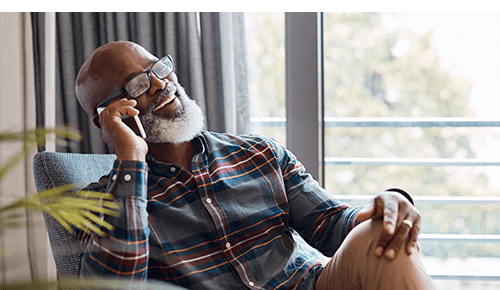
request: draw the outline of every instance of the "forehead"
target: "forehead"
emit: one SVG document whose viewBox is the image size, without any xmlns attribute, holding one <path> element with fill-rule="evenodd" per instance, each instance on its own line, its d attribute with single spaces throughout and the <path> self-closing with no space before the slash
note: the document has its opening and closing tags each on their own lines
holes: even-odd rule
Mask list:
<svg viewBox="0 0 500 290">
<path fill-rule="evenodd" d="M 136 75 L 148 69 L 152 64 L 158 60 L 157 58 L 142 47 L 137 45 L 130 49 L 121 49 L 114 52 L 110 57 L 105 59 L 106 61 L 102 67 L 101 76 L 111 83 L 121 87 L 123 85 Z"/>
<path fill-rule="evenodd" d="M 150 64 L 148 63 L 154 62 L 158 60 L 158 58 L 149 52 L 141 46 L 135 44 L 134 48 L 129 51 L 130 52 L 124 51 L 124 52 L 122 56 L 124 60 L 128 60 L 132 62 L 139 63 L 145 63 Z"/>
</svg>

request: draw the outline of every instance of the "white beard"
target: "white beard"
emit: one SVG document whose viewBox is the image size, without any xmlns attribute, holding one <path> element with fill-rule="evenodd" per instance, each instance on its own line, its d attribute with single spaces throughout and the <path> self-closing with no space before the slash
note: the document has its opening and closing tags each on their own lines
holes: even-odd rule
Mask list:
<svg viewBox="0 0 500 290">
<path fill-rule="evenodd" d="M 181 106 L 166 117 L 154 115 L 152 109 L 155 107 L 156 103 L 152 104 L 145 113 L 139 116 L 147 136 L 145 140 L 152 143 L 174 143 L 178 144 L 184 142 L 190 141 L 200 133 L 204 125 L 204 118 L 201 109 L 196 103 L 196 102 L 188 97 L 184 89 L 177 83 L 171 82 L 167 84 L 167 90 L 171 90 L 175 86 Z"/>
</svg>

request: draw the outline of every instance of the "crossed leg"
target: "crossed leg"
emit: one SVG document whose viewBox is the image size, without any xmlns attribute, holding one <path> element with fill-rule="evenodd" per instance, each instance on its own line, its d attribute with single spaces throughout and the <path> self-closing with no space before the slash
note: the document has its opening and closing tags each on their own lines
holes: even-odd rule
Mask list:
<svg viewBox="0 0 500 290">
<path fill-rule="evenodd" d="M 420 259 L 420 249 L 414 250 L 410 256 L 403 249 L 398 252 L 394 260 L 391 261 L 385 258 L 377 257 L 374 253 L 374 249 L 377 241 L 380 235 L 383 230 L 381 221 L 374 221 L 370 220 L 360 224 L 349 233 L 342 245 L 322 271 L 316 285 L 317 290 L 345 289 L 354 290 L 360 289 L 367 290 L 381 290 L 386 289 L 390 290 L 411 289 L 435 289 L 432 280 L 425 270 Z"/>
</svg>

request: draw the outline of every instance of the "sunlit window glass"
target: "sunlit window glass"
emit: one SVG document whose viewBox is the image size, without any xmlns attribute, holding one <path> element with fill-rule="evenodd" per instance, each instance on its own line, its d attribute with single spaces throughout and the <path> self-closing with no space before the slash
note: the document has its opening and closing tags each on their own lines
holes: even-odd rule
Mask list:
<svg viewBox="0 0 500 290">
<path fill-rule="evenodd" d="M 500 166 L 468 165 L 471 160 L 500 160 L 500 131 L 498 126 L 440 125 L 439 121 L 454 118 L 500 120 L 500 99 L 497 86 L 500 79 L 500 38 L 497 31 L 500 26 L 500 13 L 324 13 L 325 118 L 326 189 L 340 195 L 372 195 L 386 188 L 401 186 L 416 196 L 453 197 L 500 197 Z M 418 207 L 423 216 L 422 234 L 500 235 L 500 205 L 496 203 L 472 203 L 458 202 L 451 204 L 422 202 Z M 430 243 L 422 240 L 424 260 L 431 274 L 498 275 L 498 268 L 486 265 L 500 265 L 500 243 L 463 240 Z M 328 122 L 343 118 L 359 121 L 364 119 L 372 125 L 335 126 Z M 335 159 L 349 158 L 358 162 L 357 166 L 335 165 Z M 480 284 L 456 282 L 458 289 L 482 289 Z M 398 122 L 407 118 L 423 122 L 405 126 Z M 429 119 L 436 125 L 428 126 L 423 123 Z"/>
<path fill-rule="evenodd" d="M 251 106 L 252 129 L 252 133 L 264 135 L 273 137 L 283 144 L 286 145 L 286 134 L 285 119 L 286 115 L 285 106 L 285 67 L 284 28 L 285 22 L 284 17 L 284 13 L 245 13 L 245 29 L 246 37 L 250 102 Z"/>
</svg>

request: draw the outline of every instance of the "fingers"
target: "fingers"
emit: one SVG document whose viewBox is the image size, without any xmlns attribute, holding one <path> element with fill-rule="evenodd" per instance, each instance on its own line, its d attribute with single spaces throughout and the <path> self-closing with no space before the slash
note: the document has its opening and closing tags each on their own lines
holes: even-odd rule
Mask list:
<svg viewBox="0 0 500 290">
<path fill-rule="evenodd" d="M 381 199 L 383 199 L 384 209 L 383 224 L 385 232 L 390 235 L 393 235 L 395 231 L 396 221 L 397 221 L 399 209 L 398 208 L 398 201 L 392 198 L 388 198 L 387 195 L 383 195 L 382 194 Z"/>
<path fill-rule="evenodd" d="M 120 116 L 120 117 L 125 115 L 134 116 L 139 114 L 139 111 L 135 108 L 134 108 L 137 104 L 136 100 L 123 98 L 114 102 L 107 106 L 101 114 L 102 115 L 111 117 L 116 116 Z"/>
<path fill-rule="evenodd" d="M 409 240 L 409 236 L 412 230 L 409 223 L 405 223 L 401 222 L 398 226 L 396 231 L 394 235 L 390 235 L 385 231 L 383 231 L 379 239 L 378 245 L 374 252 L 378 256 L 382 256 L 382 253 L 387 259 L 391 260 L 394 259 L 399 249 L 404 245 L 406 245 Z M 405 246 L 406 250 L 409 255 L 412 252 L 408 253 L 408 246 Z"/>
<path fill-rule="evenodd" d="M 103 111 L 99 115 L 99 121 L 103 132 L 108 131 L 118 131 L 127 130 L 122 121 L 126 115 L 131 116 L 135 116 L 139 114 L 138 110 L 134 108 L 137 103 L 135 100 L 131 100 L 123 98 L 123 99 L 118 100 L 105 107 Z"/>
<path fill-rule="evenodd" d="M 420 216 L 417 216 L 417 219 L 413 222 L 413 226 L 411 229 L 410 234 L 407 245 L 406 246 L 406 251 L 408 255 L 410 255 L 414 252 L 412 251 L 417 248 L 417 244 L 418 236 L 420 232 L 420 227 L 421 221 Z"/>
<path fill-rule="evenodd" d="M 394 234 L 395 227 L 398 216 L 399 207 L 398 204 L 399 200 L 391 194 L 387 193 L 383 193 L 376 196 L 372 202 L 366 204 L 358 213 L 357 220 L 361 222 L 366 220 L 370 218 L 374 219 L 383 218 L 383 222 L 384 230 L 390 235 Z"/>
<path fill-rule="evenodd" d="M 134 117 L 138 115 L 140 111 L 135 108 L 137 104 L 136 100 L 131 100 L 123 98 L 112 103 L 103 110 L 99 116 L 99 121 L 101 126 L 103 139 L 113 152 L 117 155 L 117 159 L 126 160 L 133 160 L 144 161 L 148 150 L 148 146 L 144 139 L 140 137 L 135 133 L 130 125 L 134 121 L 125 120 L 124 116 L 126 115 Z"/>
<path fill-rule="evenodd" d="M 375 248 L 375 255 L 380 257 L 383 256 L 390 260 L 394 259 L 398 251 L 404 246 L 405 252 L 410 255 L 417 246 L 417 240 L 420 229 L 420 215 L 414 206 L 411 205 L 405 198 L 398 194 L 390 193 L 382 193 L 377 196 L 373 202 L 374 212 L 373 219 L 379 218 L 383 218 L 383 230 Z"/>
<path fill-rule="evenodd" d="M 372 217 L 375 213 L 375 200 L 371 200 L 363 206 L 358 213 L 356 217 L 357 221 L 359 222 L 363 222 L 367 220 Z"/>
<path fill-rule="evenodd" d="M 379 196 L 365 204 L 360 210 L 356 218 L 359 222 L 362 222 L 370 218 L 375 219 L 384 217 L 383 216 L 384 210 L 385 204 L 384 206 L 384 201 L 381 196 L 380 194 Z"/>
</svg>

